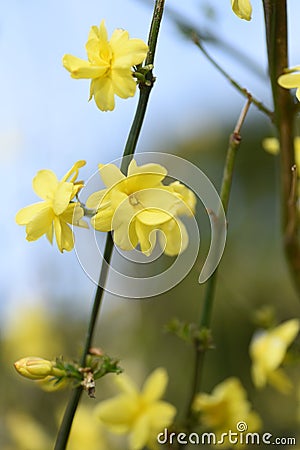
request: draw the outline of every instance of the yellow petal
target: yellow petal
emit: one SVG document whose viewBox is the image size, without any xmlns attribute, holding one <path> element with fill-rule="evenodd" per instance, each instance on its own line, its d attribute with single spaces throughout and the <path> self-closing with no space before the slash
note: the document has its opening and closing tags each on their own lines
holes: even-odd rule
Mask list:
<svg viewBox="0 0 300 450">
<path fill-rule="evenodd" d="M 142 40 L 138 39 L 129 39 L 129 35 L 127 31 L 119 29 L 115 29 L 110 40 L 110 45 L 112 49 L 114 56 L 114 66 L 121 67 L 131 67 L 138 64 L 142 63 L 146 56 L 148 51 L 148 47 Z"/>
<path fill-rule="evenodd" d="M 104 196 L 107 192 L 107 189 L 102 189 L 104 190 L 97 191 L 90 195 L 87 200 L 86 203 L 87 208 L 93 209 L 97 210 L 101 205 L 102 200 Z"/>
<path fill-rule="evenodd" d="M 107 231 L 105 232 L 111 231 L 112 227 L 112 220 L 114 212 L 114 210 L 113 209 L 108 207 L 104 209 L 100 209 L 98 213 L 94 216 L 92 217 L 91 221 L 92 227 L 99 231 Z"/>
<path fill-rule="evenodd" d="M 128 250 L 133 250 L 138 244 L 138 237 L 136 233 L 135 225 L 135 221 L 131 221 L 129 224 L 125 222 L 121 223 L 119 227 L 115 228 L 116 227 L 112 228 L 114 229 L 113 239 L 116 245 L 123 250 L 130 251 Z"/>
<path fill-rule="evenodd" d="M 138 166 L 135 160 L 133 159 L 132 159 L 128 167 L 128 176 L 139 174 L 157 174 L 162 176 L 161 181 L 167 174 L 167 170 L 164 166 L 157 164 L 153 163 L 149 163 L 144 165 Z"/>
<path fill-rule="evenodd" d="M 53 243 L 53 235 L 54 231 L 53 222 L 52 222 L 49 227 L 46 233 L 46 236 L 48 240 L 52 245 Z"/>
<path fill-rule="evenodd" d="M 53 195 L 58 185 L 58 180 L 55 174 L 50 170 L 40 170 L 37 174 L 33 179 L 32 186 L 33 184 L 33 189 L 37 195 L 41 198 L 45 200 L 51 198 L 53 198 Z"/>
<path fill-rule="evenodd" d="M 71 73 L 71 77 L 77 79 L 96 79 L 103 76 L 107 71 L 109 69 L 109 65 L 107 63 L 103 63 L 103 65 L 94 65 L 89 62 L 82 59 L 69 54 L 65 54 L 63 58 L 63 66 Z"/>
<path fill-rule="evenodd" d="M 169 219 L 176 214 L 183 202 L 179 200 L 178 195 L 174 194 L 167 189 L 161 188 L 145 188 L 145 189 L 138 191 L 134 196 L 140 205 L 145 209 L 161 210 L 162 211 L 169 215 Z M 146 183 L 144 179 L 143 184 Z"/>
<path fill-rule="evenodd" d="M 134 423 L 132 428 L 133 428 L 131 433 L 129 437 L 129 450 L 139 450 L 144 449 L 150 437 L 150 433 L 151 429 L 150 427 L 149 418 L 147 414 L 139 415 Z"/>
<path fill-rule="evenodd" d="M 162 166 L 158 164 L 147 164 L 140 166 L 137 165 L 135 160 L 132 160 L 129 165 L 128 170 L 128 176 L 127 181 L 128 190 L 131 194 L 136 191 L 149 188 L 153 188 L 162 186 L 161 182 L 167 174 L 167 170 Z"/>
<path fill-rule="evenodd" d="M 147 412 L 148 417 L 151 424 L 151 428 L 158 432 L 167 427 L 171 425 L 176 414 L 176 408 L 169 403 L 162 401 L 158 401 L 152 404 Z"/>
<path fill-rule="evenodd" d="M 49 202 L 38 202 L 23 208 L 17 213 L 15 219 L 17 224 L 20 225 L 25 225 L 29 222 L 33 220 L 35 216 L 40 214 L 40 213 L 46 209 L 48 211 L 51 206 Z"/>
<path fill-rule="evenodd" d="M 56 190 L 53 200 L 53 209 L 55 214 L 58 215 L 62 214 L 65 211 L 69 204 L 72 197 L 73 189 L 73 184 L 68 182 L 60 182 Z"/>
<path fill-rule="evenodd" d="M 93 89 L 93 95 L 98 108 L 102 111 L 111 111 L 115 108 L 114 92 L 112 83 L 111 78 L 108 77 L 99 78 L 94 80 Z"/>
<path fill-rule="evenodd" d="M 99 53 L 101 58 L 105 60 L 110 62 L 110 61 L 112 57 L 112 53 L 110 45 L 108 41 L 108 37 L 107 32 L 105 25 L 105 21 L 103 20 L 102 20 L 98 29 L 96 33 L 96 26 L 94 29 L 95 34 L 97 34 L 97 36 L 99 43 Z M 91 36 L 92 38 L 92 34 L 91 32 Z"/>
<path fill-rule="evenodd" d="M 106 427 L 111 430 L 117 433 L 126 433 L 131 427 L 134 419 L 137 412 L 138 406 L 137 402 L 134 401 L 134 397 L 126 394 L 122 394 L 115 397 L 116 398 L 109 399 L 98 404 L 95 410 L 95 414 Z"/>
<path fill-rule="evenodd" d="M 298 174 L 300 170 L 300 137 L 298 136 L 297 135 L 294 139 L 295 153 L 295 160 L 298 170 Z"/>
<path fill-rule="evenodd" d="M 45 208 L 41 209 L 39 213 L 35 215 L 33 219 L 27 223 L 26 228 L 26 232 L 27 234 L 26 239 L 29 241 L 34 241 L 38 239 L 43 235 L 48 233 L 53 221 L 54 217 L 54 213 L 51 207 L 45 205 Z"/>
<path fill-rule="evenodd" d="M 168 382 L 168 376 L 167 371 L 163 368 L 158 368 L 152 372 L 146 380 L 143 387 L 142 392 L 143 397 L 146 402 L 153 402 L 159 399 L 164 395 Z"/>
<path fill-rule="evenodd" d="M 267 373 L 259 364 L 254 361 L 251 367 L 251 376 L 254 384 L 257 388 L 261 388 L 265 386 L 267 382 Z"/>
<path fill-rule="evenodd" d="M 182 184 L 178 181 L 175 181 L 168 186 L 171 190 L 173 192 L 182 200 L 178 205 L 176 209 L 176 214 L 180 215 L 185 214 L 183 215 L 188 215 L 190 216 L 195 214 L 196 203 L 197 201 L 196 197 L 193 191 Z"/>
<path fill-rule="evenodd" d="M 156 241 L 156 231 L 153 227 L 145 225 L 141 222 L 138 220 L 136 220 L 135 227 L 136 232 L 141 249 L 141 250 L 146 256 L 150 256 L 154 248 Z"/>
<path fill-rule="evenodd" d="M 166 222 L 170 221 L 172 217 L 169 213 L 162 211 L 158 209 L 150 209 L 150 208 L 142 211 L 138 213 L 137 217 L 140 222 L 145 225 L 152 227 L 159 227 L 159 225 L 163 224 Z"/>
<path fill-rule="evenodd" d="M 233 11 L 239 18 L 244 19 L 248 21 L 251 20 L 252 11 L 252 7 L 250 1 L 248 0 L 231 0 L 232 7 Z"/>
<path fill-rule="evenodd" d="M 278 79 L 278 84 L 284 88 L 290 89 L 293 88 L 298 88 L 300 85 L 300 74 L 298 73 L 289 73 L 281 75 Z"/>
<path fill-rule="evenodd" d="M 68 181 L 72 183 L 73 183 L 77 180 L 79 173 L 79 169 L 87 164 L 85 160 L 80 160 L 76 162 L 71 168 L 64 176 L 61 181 Z"/>
<path fill-rule="evenodd" d="M 88 226 L 85 222 L 83 223 L 85 224 L 81 225 L 81 220 L 84 215 L 84 210 L 80 207 L 79 203 L 70 203 L 67 208 L 60 216 L 60 220 L 62 220 L 73 225 L 79 226 L 84 226 L 82 227 L 88 228 Z"/>
<path fill-rule="evenodd" d="M 166 223 L 161 226 L 161 231 L 159 234 L 159 241 L 161 246 L 164 250 L 165 254 L 169 256 L 175 256 L 183 252 L 187 248 L 189 240 L 188 234 L 186 230 L 185 225 L 177 218 L 171 221 Z"/>
<path fill-rule="evenodd" d="M 263 139 L 262 144 L 264 150 L 270 153 L 275 155 L 279 153 L 280 149 L 279 140 L 276 138 L 274 138 L 270 137 L 272 138 L 267 138 Z"/>
<path fill-rule="evenodd" d="M 104 21 L 103 19 L 99 28 L 95 26 L 91 27 L 87 43 L 86 44 L 86 49 L 88 56 L 90 62 L 94 64 L 104 64 L 102 63 L 110 64 L 112 56 L 112 52 L 109 44 L 107 38 L 107 33 Z"/>
<path fill-rule="evenodd" d="M 276 337 L 282 340 L 286 346 L 287 347 L 291 344 L 296 337 L 299 331 L 300 325 L 300 321 L 297 319 L 291 319 L 287 321 L 278 326 L 273 330 L 271 332 L 272 336 Z"/>
<path fill-rule="evenodd" d="M 293 386 L 291 382 L 287 376 L 282 369 L 277 369 L 269 374 L 268 379 L 269 383 L 276 389 L 280 392 L 284 394 L 289 394 L 291 391 Z"/>
<path fill-rule="evenodd" d="M 108 189 L 121 181 L 125 179 L 125 177 L 118 167 L 113 164 L 109 164 L 103 165 L 104 164 L 100 164 L 98 165 L 99 169 L 99 173 L 103 182 Z"/>
<path fill-rule="evenodd" d="M 73 233 L 70 227 L 66 223 L 62 221 L 57 217 L 55 217 L 54 220 L 54 228 L 57 245 L 60 251 L 61 252 L 65 251 L 63 250 L 70 251 L 73 249 L 74 245 L 74 240 Z"/>
<path fill-rule="evenodd" d="M 123 68 L 115 70 L 117 69 L 112 70 L 111 75 L 112 88 L 115 94 L 124 99 L 134 96 L 136 89 L 136 82 L 133 77 L 130 69 Z"/>
<path fill-rule="evenodd" d="M 127 394 L 131 396 L 135 396 L 138 395 L 138 388 L 136 384 L 133 380 L 133 379 L 129 377 L 126 373 L 123 373 L 114 378 L 114 380 L 115 384 L 122 393 Z"/>
</svg>

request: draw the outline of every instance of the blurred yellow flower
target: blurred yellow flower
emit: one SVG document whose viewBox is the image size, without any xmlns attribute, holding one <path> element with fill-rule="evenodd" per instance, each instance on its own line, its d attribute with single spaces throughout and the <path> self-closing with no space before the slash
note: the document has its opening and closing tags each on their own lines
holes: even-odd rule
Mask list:
<svg viewBox="0 0 300 450">
<path fill-rule="evenodd" d="M 100 231 L 114 231 L 113 237 L 115 244 L 124 250 L 133 250 L 139 243 L 143 254 L 151 255 L 156 242 L 156 231 L 158 231 L 158 238 L 161 246 L 167 255 L 176 255 L 184 251 L 188 244 L 188 235 L 184 225 L 177 216 L 182 215 L 193 215 L 195 210 L 196 198 L 193 192 L 177 181 L 167 186 L 163 185 L 162 180 L 167 176 L 167 170 L 159 164 L 149 164 L 138 166 L 133 159 L 129 165 L 127 178 L 114 164 L 99 165 L 100 175 L 107 189 L 95 192 L 87 199 L 87 207 L 97 210 L 91 221 L 93 227 Z"/>
<path fill-rule="evenodd" d="M 5 423 L 8 433 L 9 438 L 13 441 L 14 446 L 14 450 L 39 450 L 50 449 L 52 445 L 52 441 L 49 436 L 40 424 L 39 424 L 28 415 L 23 413 L 18 413 L 15 411 L 7 414 L 5 419 Z"/>
<path fill-rule="evenodd" d="M 4 425 L 7 432 L 7 436 L 12 443 L 14 447 L 8 447 L 14 450 L 47 450 L 53 447 L 53 441 L 47 433 L 45 428 L 35 420 L 28 415 L 23 413 L 9 412 L 5 418 Z M 93 415 L 91 408 L 81 404 L 77 410 L 74 419 L 68 443 L 68 450 L 84 450 L 88 448 L 92 450 L 107 450 L 108 446 L 101 429 L 98 418 Z"/>
<path fill-rule="evenodd" d="M 160 400 L 165 391 L 168 380 L 168 376 L 166 370 L 162 368 L 157 368 L 146 380 L 140 392 L 136 386 L 125 374 L 117 375 L 116 381 L 121 393 L 117 396 L 111 399 L 104 401 L 97 405 L 95 412 L 98 417 L 104 426 L 111 431 L 117 434 L 129 434 L 129 450 L 139 450 L 143 448 L 147 445 L 150 448 L 155 448 L 156 440 L 158 433 L 171 424 L 176 413 L 175 407 L 169 403 Z"/>
<path fill-rule="evenodd" d="M 15 314 L 6 321 L 6 330 L 4 344 L 4 355 L 9 356 L 10 360 L 16 360 L 27 354 L 45 355 L 50 357 L 61 352 L 62 344 L 61 339 L 57 330 L 57 323 L 54 318 L 47 309 L 42 307 L 42 299 L 35 299 L 40 303 L 37 305 L 33 305 L 27 302 L 26 299 L 22 299 L 22 304 L 19 300 L 19 304 L 18 315 Z"/>
<path fill-rule="evenodd" d="M 268 153 L 276 155 L 280 152 L 280 147 L 278 138 L 270 137 L 268 138 L 263 139 L 262 144 L 263 147 Z M 294 139 L 295 159 L 295 160 L 298 170 L 300 169 L 300 136 L 296 136 Z"/>
<path fill-rule="evenodd" d="M 292 387 L 291 383 L 283 370 L 279 368 L 285 357 L 287 349 L 296 337 L 299 331 L 300 323 L 298 319 L 291 319 L 272 329 L 268 330 L 263 330 L 255 333 L 251 341 L 249 350 L 252 361 L 252 378 L 256 387 L 261 388 L 269 383 L 282 393 L 289 393 Z"/>
<path fill-rule="evenodd" d="M 76 412 L 72 426 L 71 432 L 68 443 L 68 450 L 84 450 L 88 448 L 92 450 L 106 450 L 109 448 L 105 439 L 98 419 L 92 411 L 90 407 L 81 404 Z"/>
<path fill-rule="evenodd" d="M 287 70 L 286 73 L 282 74 L 278 79 L 278 84 L 282 87 L 288 89 L 296 88 L 296 96 L 299 101 L 300 101 L 300 66 L 295 67 Z M 299 73 L 294 73 L 297 72 Z"/>
<path fill-rule="evenodd" d="M 240 18 L 249 21 L 251 20 L 252 10 L 252 6 L 250 1 L 248 0 L 231 0 L 232 9 L 235 14 Z"/>
<path fill-rule="evenodd" d="M 247 399 L 247 394 L 238 378 L 232 377 L 226 379 L 215 387 L 211 394 L 201 393 L 197 394 L 194 401 L 193 408 L 195 411 L 201 413 L 200 417 L 201 423 L 204 427 L 213 431 L 216 435 L 217 440 L 221 439 L 222 433 L 228 433 L 230 430 L 234 432 L 239 431 L 237 425 L 240 421 L 247 423 L 247 432 L 255 432 L 261 428 L 261 421 L 257 413 L 252 411 L 250 402 Z M 224 447 L 224 448 L 231 447 L 232 443 L 228 442 L 225 437 Z M 238 443 L 234 446 L 238 448 L 240 445 Z"/>
<path fill-rule="evenodd" d="M 102 20 L 99 28 L 92 25 L 86 45 L 86 49 L 88 57 L 88 62 L 77 57 L 68 54 L 63 56 L 63 65 L 71 74 L 71 78 L 80 79 L 84 78 L 91 79 L 90 94 L 89 100 L 94 96 L 95 101 L 99 109 L 103 111 L 113 110 L 115 106 L 114 94 L 125 99 L 134 95 L 136 90 L 136 83 L 132 75 L 132 67 L 143 62 L 148 51 L 148 47 L 141 39 L 130 39 L 127 31 L 120 29 L 114 31 L 110 40 L 108 38 L 104 20 Z"/>
<path fill-rule="evenodd" d="M 16 222 L 20 225 L 26 225 L 27 241 L 35 241 L 45 234 L 51 244 L 53 240 L 53 233 L 55 232 L 56 241 L 60 251 L 66 250 L 69 251 L 73 249 L 74 245 L 74 238 L 73 233 L 68 224 L 72 224 L 78 226 L 87 227 L 87 225 L 82 219 L 84 212 L 77 202 L 71 202 L 75 196 L 83 186 L 83 181 L 76 181 L 78 176 L 79 168 L 85 165 L 85 161 L 77 161 L 63 178 L 59 181 L 54 173 L 50 170 L 40 170 L 33 180 L 33 189 L 38 196 L 45 201 L 39 202 L 28 206 L 20 210 L 16 216 Z"/>
<path fill-rule="evenodd" d="M 19 360 L 14 363 L 14 366 L 18 373 L 26 378 L 33 380 L 43 380 L 50 376 L 54 376 L 58 377 L 62 376 L 66 373 L 61 370 L 56 368 L 56 363 L 39 357 L 29 356 L 31 357 L 26 357 Z"/>
</svg>

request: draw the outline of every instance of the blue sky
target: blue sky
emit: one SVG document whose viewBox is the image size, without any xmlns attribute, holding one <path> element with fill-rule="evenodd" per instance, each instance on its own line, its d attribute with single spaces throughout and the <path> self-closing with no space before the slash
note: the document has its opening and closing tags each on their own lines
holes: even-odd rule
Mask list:
<svg viewBox="0 0 300 450">
<path fill-rule="evenodd" d="M 0 23 L 0 49 L 2 62 L 0 76 L 0 91 L 2 107 L 0 111 L 0 155 L 3 183 L 1 225 L 1 247 L 4 256 L 0 278 L 2 295 L 1 302 L 6 309 L 22 302 L 46 296 L 53 288 L 69 296 L 78 291 L 91 296 L 93 286 L 80 267 L 74 253 L 61 255 L 43 239 L 31 244 L 25 241 L 25 230 L 15 224 L 14 217 L 18 209 L 37 200 L 31 189 L 31 181 L 37 170 L 44 168 L 53 169 L 60 178 L 77 159 L 87 159 L 88 165 L 82 171 L 82 177 L 87 178 L 93 173 L 98 162 L 107 162 L 121 155 L 134 112 L 137 99 L 118 100 L 115 112 L 101 113 L 92 102 L 88 103 L 89 80 L 72 80 L 61 64 L 63 53 L 70 53 L 85 59 L 85 44 L 90 26 L 98 25 L 104 17 L 110 35 L 115 28 L 126 28 L 132 36 L 146 40 L 152 11 L 142 0 L 65 0 L 61 1 L 13 0 L 2 4 Z M 226 121 L 229 113 L 238 115 L 244 101 L 210 64 L 194 45 L 181 36 L 170 20 L 165 17 L 162 25 L 154 70 L 157 77 L 137 151 L 155 151 L 163 134 L 176 141 L 184 139 L 185 134 L 212 124 L 216 129 Z M 235 45 L 260 64 L 263 72 L 267 70 L 261 0 L 253 0 L 253 20 L 249 23 L 240 20 L 232 13 L 229 0 L 190 0 L 186 2 L 167 0 L 167 4 L 199 26 L 212 29 L 222 38 Z M 254 94 L 270 106 L 270 92 L 267 84 L 221 50 L 210 46 L 209 50 L 223 66 Z M 298 25 L 297 20 L 300 15 L 300 0 L 289 0 L 289 6 L 293 13 L 290 18 L 291 36 L 290 63 L 294 66 L 300 62 Z M 217 13 L 213 22 L 203 16 L 203 8 L 212 5 Z M 46 272 L 49 263 L 54 271 L 51 275 Z M 79 286 L 75 286 L 72 279 L 80 280 Z"/>
</svg>

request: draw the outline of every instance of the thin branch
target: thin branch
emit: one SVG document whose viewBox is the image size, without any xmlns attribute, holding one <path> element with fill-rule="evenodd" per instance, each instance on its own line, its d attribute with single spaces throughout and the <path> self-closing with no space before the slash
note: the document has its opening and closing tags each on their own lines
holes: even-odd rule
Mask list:
<svg viewBox="0 0 300 450">
<path fill-rule="evenodd" d="M 251 95 L 249 96 L 247 102 L 244 107 L 237 122 L 233 132 L 230 137 L 223 174 L 222 182 L 220 192 L 220 196 L 225 213 L 227 212 L 232 184 L 235 163 L 237 154 L 241 141 L 241 137 L 240 132 L 250 106 L 252 101 Z M 205 346 L 200 346 L 198 341 L 195 342 L 195 357 L 194 372 L 190 397 L 188 405 L 187 421 L 189 428 L 193 422 L 193 416 L 192 405 L 196 394 L 199 390 L 202 379 L 203 373 L 204 362 L 207 349 Z M 200 330 L 208 330 L 210 326 L 213 304 L 215 295 L 217 276 L 218 271 L 216 270 L 207 282 L 206 290 L 202 314 L 200 322 Z"/>
<path fill-rule="evenodd" d="M 225 71 L 206 50 L 201 43 L 199 38 L 197 34 L 193 33 L 191 37 L 196 46 L 198 47 L 205 56 L 213 65 L 229 82 L 233 86 L 245 97 L 248 98 L 251 96 L 252 102 L 258 109 L 269 117 L 273 122 L 273 112 L 266 107 L 263 103 L 254 97 L 248 92 L 246 88 L 244 88 Z"/>
</svg>

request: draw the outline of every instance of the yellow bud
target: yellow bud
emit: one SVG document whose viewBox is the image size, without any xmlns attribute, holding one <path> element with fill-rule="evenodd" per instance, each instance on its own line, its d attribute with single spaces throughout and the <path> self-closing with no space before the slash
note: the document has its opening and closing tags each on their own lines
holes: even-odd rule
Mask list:
<svg viewBox="0 0 300 450">
<path fill-rule="evenodd" d="M 50 361 L 42 358 L 36 357 L 26 357 L 21 359 L 14 363 L 15 368 L 19 374 L 27 378 L 34 380 L 42 380 L 48 376 L 53 374 L 53 363 Z"/>
</svg>

